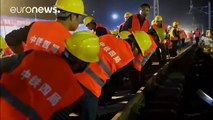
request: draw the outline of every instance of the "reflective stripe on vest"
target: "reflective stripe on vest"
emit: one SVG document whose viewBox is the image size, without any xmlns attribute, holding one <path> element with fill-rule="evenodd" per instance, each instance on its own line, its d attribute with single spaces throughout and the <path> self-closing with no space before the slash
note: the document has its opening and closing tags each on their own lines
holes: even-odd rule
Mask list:
<svg viewBox="0 0 213 120">
<path fill-rule="evenodd" d="M 141 69 L 146 63 L 155 51 L 154 49 L 152 52 L 145 57 L 143 56 L 139 56 L 135 57 L 135 59 L 133 61 L 134 68 L 139 71 L 141 70 Z M 141 59 L 141 57 L 142 57 L 142 58 Z"/>
<path fill-rule="evenodd" d="M 86 71 L 86 70 L 76 75 L 77 80 L 95 95 L 98 97 L 100 96 L 103 83 L 105 84 L 107 79 L 109 79 L 111 75 L 119 69 L 126 65 L 135 58 L 132 52 L 131 47 L 128 42 L 125 41 L 121 39 L 117 38 L 113 35 L 104 35 L 98 38 L 100 38 L 100 47 L 101 47 L 99 55 L 100 59 L 98 62 L 92 63 L 88 66 L 89 70 Z M 92 70 L 92 74 L 91 72 Z"/>
<path fill-rule="evenodd" d="M 100 59 L 98 63 L 99 63 L 99 64 L 108 75 L 109 76 L 113 75 L 112 74 L 111 70 L 110 70 L 104 62 Z"/>
<path fill-rule="evenodd" d="M 2 84 L 0 84 L 0 88 L 1 92 L 0 96 L 2 97 L 9 103 L 14 107 L 17 109 L 26 116 L 27 116 L 31 119 L 29 120 L 42 120 L 41 118 L 35 110 L 31 107 L 22 102 L 17 98 L 10 93 Z"/>
<path fill-rule="evenodd" d="M 139 58 L 135 58 L 134 61 L 139 64 L 141 65 L 145 65 L 146 61 L 145 60 L 141 61 Z"/>
<path fill-rule="evenodd" d="M 87 68 L 85 71 L 98 83 L 102 88 L 104 86 L 104 82 L 100 79 L 99 79 L 98 75 L 93 72 L 90 68 Z"/>
<path fill-rule="evenodd" d="M 144 60 L 141 54 L 139 54 L 134 58 L 133 62 L 133 66 L 136 70 L 141 71 L 141 70 L 143 66 L 144 65 L 142 65 Z"/>
<path fill-rule="evenodd" d="M 99 76 L 89 68 L 88 67 L 85 71 L 98 83 L 102 88 L 104 85 L 105 84 L 103 80 L 101 80 Z M 109 77 L 110 75 L 111 77 L 112 73 L 105 63 L 101 60 L 99 60 L 98 64 L 100 65 L 105 72 L 106 73 L 107 73 Z"/>
<path fill-rule="evenodd" d="M 141 65 L 145 65 L 145 64 L 149 59 L 154 52 L 152 52 L 152 53 L 145 57 L 143 57 L 143 61 L 139 60 L 139 58 L 135 58 L 135 62 L 136 62 Z"/>
</svg>

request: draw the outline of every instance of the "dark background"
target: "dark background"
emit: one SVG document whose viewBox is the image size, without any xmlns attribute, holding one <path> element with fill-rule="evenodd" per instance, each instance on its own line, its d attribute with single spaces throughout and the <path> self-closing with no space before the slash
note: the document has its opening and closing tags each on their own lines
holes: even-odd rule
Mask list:
<svg viewBox="0 0 213 120">
<path fill-rule="evenodd" d="M 163 17 L 163 21 L 168 25 L 171 25 L 174 20 L 175 22 L 175 20 L 180 22 L 181 27 L 188 29 L 193 29 L 197 27 L 201 28 L 203 26 L 204 29 L 207 29 L 208 25 L 208 15 L 202 12 L 197 8 L 199 7 L 207 6 L 209 0 L 192 0 L 194 8 L 196 8 L 191 11 L 191 14 L 188 14 L 190 9 L 189 4 L 190 6 L 190 0 L 159 0 L 160 11 L 160 15 Z M 137 13 L 138 11 L 139 6 L 143 3 L 148 3 L 152 6 L 153 6 L 153 0 L 84 0 L 86 13 L 88 13 L 88 15 L 94 14 L 96 21 L 102 24 L 107 26 L 108 28 L 113 29 L 122 22 L 123 22 L 123 14 L 128 11 L 132 12 Z M 37 13 L 36 15 L 32 13 L 28 14 L 20 13 L 22 14 L 16 14 L 10 13 L 10 7 L 14 6 L 17 7 L 21 7 L 28 6 L 33 7 L 33 6 L 37 7 L 44 6 L 52 6 L 54 5 L 56 0 L 0 0 L 1 2 L 1 15 L 8 16 L 15 16 L 28 17 L 35 18 L 51 19 L 55 19 L 55 15 L 53 14 L 41 13 Z M 150 21 L 153 19 L 153 9 L 152 7 L 150 12 L 150 13 L 148 17 Z M 119 16 L 118 17 L 117 19 L 112 19 L 112 14 L 115 13 Z M 208 10 L 209 9 L 205 8 L 201 11 L 207 12 Z M 213 9 L 212 5 L 213 1 L 211 4 L 211 8 Z"/>
</svg>

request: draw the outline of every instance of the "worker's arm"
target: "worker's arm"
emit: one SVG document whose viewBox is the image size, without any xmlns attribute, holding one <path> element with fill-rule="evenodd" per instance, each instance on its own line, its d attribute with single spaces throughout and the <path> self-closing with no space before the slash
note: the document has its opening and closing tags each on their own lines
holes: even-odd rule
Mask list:
<svg viewBox="0 0 213 120">
<path fill-rule="evenodd" d="M 8 72 L 16 68 L 21 62 L 24 57 L 25 56 L 31 52 L 32 52 L 32 50 L 28 50 L 30 51 L 23 52 L 19 54 L 11 55 L 13 56 L 5 57 L 0 59 L 0 77 L 1 79 L 1 75 L 5 72 Z"/>
<path fill-rule="evenodd" d="M 22 28 L 15 30 L 14 30 L 6 35 L 5 38 L 5 40 L 7 44 L 11 49 L 14 53 L 20 53 L 24 51 L 24 48 L 22 44 L 25 43 L 26 43 L 27 38 L 29 31 L 31 27 L 34 22 L 32 23 L 28 26 L 26 26 Z"/>
<path fill-rule="evenodd" d="M 133 17 L 131 15 L 124 24 L 124 25 L 121 30 L 122 31 L 128 31 L 132 26 L 132 21 Z"/>
<path fill-rule="evenodd" d="M 96 35 L 99 37 L 103 35 L 107 34 L 107 30 L 105 28 L 101 27 L 97 27 L 96 31 Z"/>
</svg>

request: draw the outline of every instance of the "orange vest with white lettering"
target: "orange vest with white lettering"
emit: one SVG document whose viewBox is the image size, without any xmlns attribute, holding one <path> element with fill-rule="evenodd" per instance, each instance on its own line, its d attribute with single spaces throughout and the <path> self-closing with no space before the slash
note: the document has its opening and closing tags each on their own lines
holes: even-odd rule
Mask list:
<svg viewBox="0 0 213 120">
<path fill-rule="evenodd" d="M 110 30 L 109 30 L 104 26 L 100 24 L 96 23 L 96 30 L 98 27 L 102 27 L 102 28 L 106 29 L 107 33 L 107 34 L 111 34 Z"/>
<path fill-rule="evenodd" d="M 39 22 L 35 22 L 30 29 L 27 39 L 26 46 L 25 45 L 25 50 L 34 49 L 46 51 L 52 53 L 61 54 L 64 50 L 65 48 L 64 41 L 71 36 L 71 35 L 67 29 L 60 23 L 56 21 L 46 21 L 48 22 L 41 21 L 37 21 Z"/>
<path fill-rule="evenodd" d="M 102 87 L 103 87 L 106 82 L 107 78 L 108 80 L 112 74 L 119 69 L 126 65 L 135 58 L 134 57 L 134 56 L 131 49 L 131 46 L 125 41 L 115 37 L 116 36 L 110 35 L 104 35 L 100 37 L 100 45 L 101 49 L 99 55 L 100 59 L 99 62 L 93 63 L 91 63 L 87 69 L 83 72 L 77 75 L 77 77 L 78 81 L 88 89 L 95 95 L 98 97 L 100 96 Z"/>
<path fill-rule="evenodd" d="M 150 38 L 152 43 L 149 49 L 144 52 L 144 56 L 141 55 L 143 54 L 138 54 L 138 57 L 137 55 L 133 61 L 133 65 L 136 70 L 141 71 L 142 69 L 142 68 L 152 55 L 155 51 L 155 50 L 157 47 L 157 46 L 151 35 L 149 35 Z"/>
<path fill-rule="evenodd" d="M 141 27 L 140 22 L 138 18 L 137 14 L 133 14 L 135 15 L 132 15 L 132 26 L 128 31 L 132 32 L 138 30 L 142 30 L 146 32 L 148 32 L 149 28 L 149 22 L 147 18 L 145 18 L 145 19 L 142 26 Z"/>
<path fill-rule="evenodd" d="M 33 51 L 26 55 L 23 59 L 19 66 L 12 71 L 7 73 L 4 73 L 1 78 L 0 83 L 1 94 L 0 95 L 0 114 L 1 112 L 0 119 L 3 120 L 46 120 L 50 119 L 50 117 L 54 112 L 70 105 L 79 99 L 83 92 L 82 88 L 77 81 L 73 76 L 71 69 L 68 64 L 64 59 L 59 56 L 54 55 L 46 52 L 40 51 Z"/>
</svg>

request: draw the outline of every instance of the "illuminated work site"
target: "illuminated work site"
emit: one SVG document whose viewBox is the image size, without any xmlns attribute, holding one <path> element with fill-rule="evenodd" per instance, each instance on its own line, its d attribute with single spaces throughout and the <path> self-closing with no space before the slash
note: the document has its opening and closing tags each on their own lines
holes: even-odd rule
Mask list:
<svg viewBox="0 0 213 120">
<path fill-rule="evenodd" d="M 0 0 L 0 105 L 0 120 L 213 120 L 213 26 L 212 24 L 213 8 L 211 0 Z"/>
</svg>

